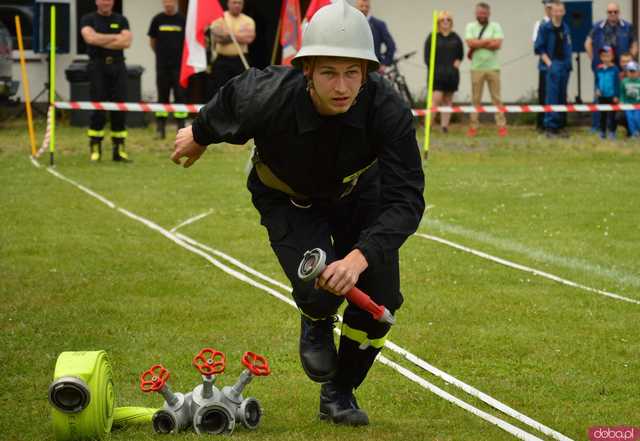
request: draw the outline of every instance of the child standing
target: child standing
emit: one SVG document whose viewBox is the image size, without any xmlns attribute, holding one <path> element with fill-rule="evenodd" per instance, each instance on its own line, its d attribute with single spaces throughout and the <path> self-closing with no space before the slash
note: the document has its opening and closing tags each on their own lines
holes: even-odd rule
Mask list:
<svg viewBox="0 0 640 441">
<path fill-rule="evenodd" d="M 625 67 L 626 77 L 622 80 L 621 87 L 621 102 L 624 104 L 640 104 L 640 65 L 634 61 L 631 61 Z M 640 110 L 627 110 L 624 112 L 626 116 L 629 131 L 633 137 L 640 137 Z"/>
<path fill-rule="evenodd" d="M 629 62 L 634 61 L 631 53 L 627 52 L 621 54 L 619 58 L 619 68 L 621 72 L 619 76 L 621 83 L 626 76 L 626 71 L 625 67 Z M 627 118 L 625 112 L 617 112 L 617 125 L 625 128 L 626 134 L 627 137 L 631 137 L 632 134 L 627 122 Z"/>
<path fill-rule="evenodd" d="M 614 55 L 612 46 L 604 46 L 600 51 L 601 64 L 597 66 L 596 73 L 596 93 L 598 104 L 614 104 L 618 103 L 618 99 L 620 84 L 619 74 L 620 70 L 614 63 Z M 615 111 L 602 111 L 600 114 L 600 137 L 604 140 L 607 136 L 611 139 L 615 139 L 617 124 L 615 116 Z"/>
</svg>

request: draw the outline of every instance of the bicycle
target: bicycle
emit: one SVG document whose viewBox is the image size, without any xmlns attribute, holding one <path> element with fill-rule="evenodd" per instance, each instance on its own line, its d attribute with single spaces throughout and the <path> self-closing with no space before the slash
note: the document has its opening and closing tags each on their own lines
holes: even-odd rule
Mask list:
<svg viewBox="0 0 640 441">
<path fill-rule="evenodd" d="M 397 57 L 393 60 L 392 64 L 388 66 L 382 74 L 383 77 L 387 79 L 402 98 L 412 109 L 415 101 L 408 87 L 405 77 L 399 70 L 398 63 L 414 56 L 417 51 L 413 51 Z"/>
</svg>

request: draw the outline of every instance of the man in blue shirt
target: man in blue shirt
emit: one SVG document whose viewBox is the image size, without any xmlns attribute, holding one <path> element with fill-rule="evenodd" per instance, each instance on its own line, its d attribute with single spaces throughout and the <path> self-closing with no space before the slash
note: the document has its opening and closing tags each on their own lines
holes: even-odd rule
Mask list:
<svg viewBox="0 0 640 441">
<path fill-rule="evenodd" d="M 535 53 L 540 56 L 540 70 L 546 72 L 546 82 L 545 104 L 567 104 L 567 89 L 570 73 L 572 69 L 570 29 L 563 21 L 565 10 L 564 4 L 560 0 L 552 2 L 551 15 L 551 20 L 541 25 L 538 34 L 535 44 Z M 561 136 L 567 136 L 564 130 L 564 120 L 560 114 L 555 112 L 545 114 L 544 125 L 548 137 Z"/>
<path fill-rule="evenodd" d="M 375 53 L 381 65 L 381 70 L 393 63 L 396 48 L 395 43 L 389 31 L 385 22 L 370 15 L 370 0 L 356 0 L 356 7 L 366 16 L 372 31 L 374 42 L 374 47 Z M 384 54 L 382 51 L 383 45 L 385 49 Z"/>
<path fill-rule="evenodd" d="M 612 2 L 607 5 L 607 18 L 595 23 L 590 33 L 585 42 L 585 49 L 591 61 L 592 70 L 595 74 L 598 65 L 602 63 L 599 54 L 604 46 L 608 46 L 612 48 L 614 53 L 614 64 L 619 64 L 619 55 L 628 52 L 636 59 L 638 55 L 638 45 L 636 33 L 632 24 L 625 20 L 621 19 L 620 8 L 617 3 Z M 597 113 L 593 113 L 593 122 L 592 122 L 594 130 L 598 130 L 600 117 Z"/>
</svg>

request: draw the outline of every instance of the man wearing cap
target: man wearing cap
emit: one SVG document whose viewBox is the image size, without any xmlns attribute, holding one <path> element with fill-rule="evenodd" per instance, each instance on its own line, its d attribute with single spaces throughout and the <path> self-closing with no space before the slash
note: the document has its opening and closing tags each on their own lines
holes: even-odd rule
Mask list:
<svg viewBox="0 0 640 441">
<path fill-rule="evenodd" d="M 551 3 L 551 20 L 541 26 L 534 46 L 536 54 L 540 56 L 541 62 L 544 66 L 546 75 L 545 104 L 567 104 L 567 89 L 570 73 L 572 69 L 570 29 L 563 21 L 565 13 L 565 6 L 561 1 L 556 0 Z M 565 136 L 564 127 L 564 119 L 559 112 L 545 113 L 544 126 L 548 137 Z"/>
<path fill-rule="evenodd" d="M 424 177 L 410 109 L 390 86 L 375 72 L 379 63 L 374 51 L 371 31 L 365 16 L 342 0 L 338 0 L 315 13 L 304 34 L 302 46 L 293 61 L 294 69 L 275 65 L 262 70 L 252 69 L 228 82 L 200 112 L 192 125 L 178 132 L 172 160 L 177 163 L 186 157 L 185 167 L 191 166 L 205 152 L 207 144 L 224 142 L 241 145 L 253 137 L 256 147 L 247 186 L 269 236 L 271 246 L 293 287 L 293 297 L 301 313 L 300 358 L 303 369 L 310 379 L 320 383 L 320 417 L 338 424 L 367 425 L 370 419 L 354 398 L 354 390 L 361 385 L 385 341 L 390 325 L 373 319 L 370 314 L 351 304 L 344 310 L 339 349 L 335 345 L 332 332 L 336 313 L 347 292 L 356 285 L 393 314 L 403 302 L 399 284 L 399 248 L 418 227 L 424 208 Z M 301 282 L 296 273 L 305 251 L 318 247 L 326 251 L 328 266 L 315 282 Z"/>
</svg>

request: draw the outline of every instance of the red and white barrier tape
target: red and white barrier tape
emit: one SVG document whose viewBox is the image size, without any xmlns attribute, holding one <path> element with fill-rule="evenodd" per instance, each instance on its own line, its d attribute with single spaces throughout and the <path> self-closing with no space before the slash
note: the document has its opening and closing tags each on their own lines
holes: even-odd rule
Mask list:
<svg viewBox="0 0 640 441">
<path fill-rule="evenodd" d="M 49 106 L 47 114 L 47 122 L 45 134 L 43 141 L 40 148 L 36 153 L 35 157 L 38 158 L 49 148 L 52 122 L 52 118 L 53 114 L 51 105 Z"/>
<path fill-rule="evenodd" d="M 568 105 L 515 105 L 493 106 L 442 106 L 433 108 L 433 111 L 447 113 L 541 113 L 558 112 L 563 113 L 609 111 L 640 110 L 640 104 L 570 104 Z M 174 104 L 117 102 L 98 102 L 74 101 L 72 102 L 56 102 L 55 107 L 59 109 L 84 110 L 100 110 L 134 112 L 180 112 L 197 113 L 204 104 Z M 413 116 L 424 116 L 428 112 L 424 109 L 412 109 Z"/>
</svg>

